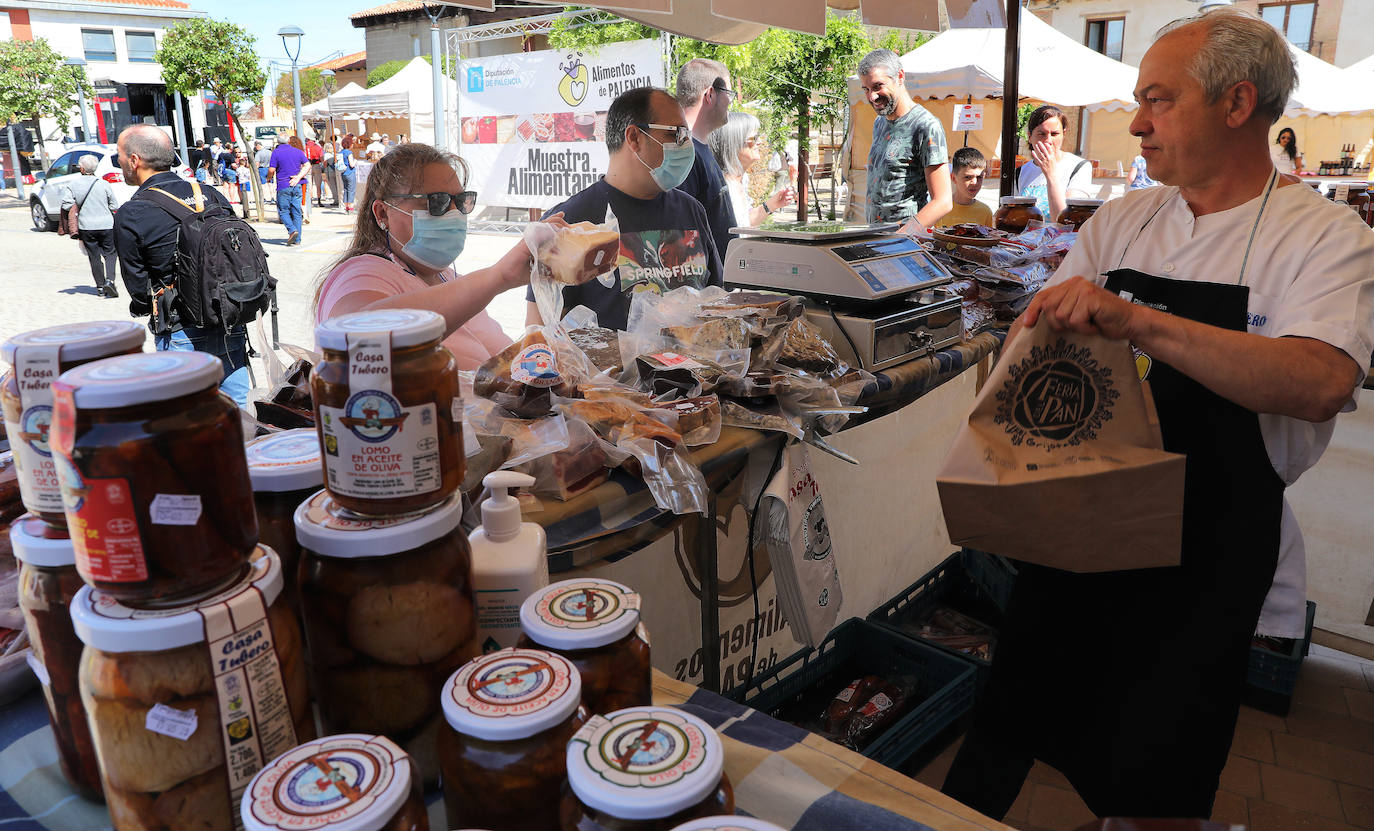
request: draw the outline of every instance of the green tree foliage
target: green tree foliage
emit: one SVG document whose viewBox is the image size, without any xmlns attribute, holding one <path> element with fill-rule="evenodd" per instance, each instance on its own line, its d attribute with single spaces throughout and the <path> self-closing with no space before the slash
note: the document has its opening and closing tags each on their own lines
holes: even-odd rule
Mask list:
<svg viewBox="0 0 1374 831">
<path fill-rule="evenodd" d="M 71 123 L 78 106 L 77 90 L 88 96 L 93 96 L 94 91 L 85 74 L 84 67 L 65 65 L 63 56 L 54 50 L 44 38 L 31 41 L 13 39 L 0 42 L 0 126 L 12 121 L 51 117 L 56 119 L 60 127 L 65 131 Z"/>
<path fill-rule="evenodd" d="M 872 48 L 876 49 L 883 48 L 888 49 L 900 55 L 904 55 L 929 41 L 935 36 L 931 33 L 896 29 L 885 29 L 876 37 L 872 39 Z"/>
<path fill-rule="evenodd" d="M 366 84 L 369 88 L 374 87 L 392 77 L 413 60 L 409 59 L 389 61 L 375 68 L 368 73 Z M 444 71 L 449 77 L 453 77 L 453 59 L 446 56 L 444 60 Z M 420 55 L 424 60 L 432 66 L 432 55 Z"/>
<path fill-rule="evenodd" d="M 324 76 L 318 68 L 298 69 L 302 106 L 323 99 L 331 90 L 329 84 L 331 80 Z M 274 101 L 278 107 L 290 110 L 294 108 L 294 90 L 290 71 L 285 71 L 278 77 L 273 97 Z"/>
<path fill-rule="evenodd" d="M 267 81 L 266 73 L 258 67 L 254 36 L 235 24 L 208 18 L 198 18 L 178 22 L 165 30 L 156 57 L 162 68 L 162 76 L 167 89 L 189 97 L 204 89 L 224 104 L 229 116 L 231 132 L 238 132 L 245 149 L 251 148 L 251 138 L 235 116 L 237 102 L 258 99 Z M 264 221 L 263 201 L 258 177 L 250 177 L 258 209 L 258 221 Z"/>
</svg>

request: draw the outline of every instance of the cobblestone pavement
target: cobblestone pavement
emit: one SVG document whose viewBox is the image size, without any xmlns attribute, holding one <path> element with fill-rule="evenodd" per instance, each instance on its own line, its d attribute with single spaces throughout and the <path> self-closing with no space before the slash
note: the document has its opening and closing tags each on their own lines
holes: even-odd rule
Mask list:
<svg viewBox="0 0 1374 831">
<path fill-rule="evenodd" d="M 51 232 L 37 232 L 32 225 L 27 204 L 18 200 L 11 190 L 0 197 L 0 278 L 9 287 L 0 306 L 0 341 L 27 330 L 69 322 L 127 318 L 127 295 L 116 300 L 97 297 L 87 259 L 78 242 Z M 333 208 L 313 208 L 312 222 L 304 228 L 302 245 L 285 247 L 286 232 L 271 210 L 266 223 L 252 223 L 260 234 L 273 276 L 278 280 L 280 341 L 314 348 L 310 303 L 319 273 L 347 246 L 355 216 Z M 469 235 L 464 253 L 458 260 L 459 270 L 466 272 L 492 264 L 518 240 L 513 236 Z M 514 290 L 498 296 L 487 310 L 513 338 L 522 330 L 525 313 L 524 290 Z M 253 359 L 256 382 L 265 384 L 262 359 Z M 250 329 L 250 339 L 260 352 L 264 346 Z M 264 330 L 270 337 L 270 329 L 264 321 Z"/>
</svg>

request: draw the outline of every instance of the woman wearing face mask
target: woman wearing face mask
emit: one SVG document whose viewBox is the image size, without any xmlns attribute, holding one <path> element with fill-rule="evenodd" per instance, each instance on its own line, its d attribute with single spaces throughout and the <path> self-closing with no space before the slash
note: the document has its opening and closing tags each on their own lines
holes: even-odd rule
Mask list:
<svg viewBox="0 0 1374 831">
<path fill-rule="evenodd" d="M 475 192 L 464 190 L 468 167 L 459 157 L 424 144 L 411 143 L 397 148 L 374 165 L 360 204 L 354 238 L 348 249 L 332 264 L 317 286 L 313 305 L 317 320 L 370 308 L 413 308 L 433 310 L 446 318 L 447 332 L 444 343 L 454 354 L 460 369 L 471 370 L 512 342 L 484 309 L 498 293 L 527 283 L 531 264 L 528 250 L 520 240 L 496 264 L 461 276 L 450 267 L 464 247 L 468 216 L 477 201 Z"/>
<path fill-rule="evenodd" d="M 624 92 L 611 103 L 606 119 L 606 142 L 610 157 L 605 175 L 549 212 L 562 214 L 568 222 L 604 223 L 613 214 L 619 225 L 622 243 L 618 265 L 610 287 L 597 280 L 564 288 L 564 310 L 584 305 L 596 312 L 601 326 L 621 330 L 626 327 L 631 295 L 634 291 L 649 290 L 662 293 L 686 284 L 697 288 L 722 284 L 722 268 L 705 209 L 695 199 L 676 188 L 685 180 L 695 161 L 695 151 L 682 109 L 671 95 L 660 89 L 643 87 Z M 676 256 L 671 264 L 662 263 L 661 246 L 671 240 Z M 531 292 L 526 321 L 533 324 L 542 322 Z"/>
</svg>

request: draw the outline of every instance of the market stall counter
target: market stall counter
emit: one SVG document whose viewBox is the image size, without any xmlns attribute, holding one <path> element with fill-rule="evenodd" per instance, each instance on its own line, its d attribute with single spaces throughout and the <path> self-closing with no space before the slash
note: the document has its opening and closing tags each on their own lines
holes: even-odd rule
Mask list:
<svg viewBox="0 0 1374 831">
<path fill-rule="evenodd" d="M 877 831 L 933 829 L 940 831 L 1005 831 L 1009 827 L 987 818 L 929 788 L 856 753 L 716 695 L 654 673 L 654 704 L 677 707 L 709 724 L 719 734 L 725 750 L 725 772 L 734 786 L 737 811 L 798 831 L 862 826 Z M 0 725 L 0 811 L 15 831 L 83 831 L 107 828 L 110 820 L 103 805 L 77 797 L 62 776 L 41 696 L 31 694 L 4 709 Z M 447 828 L 443 802 L 436 788 L 425 794 L 432 828 Z"/>
</svg>

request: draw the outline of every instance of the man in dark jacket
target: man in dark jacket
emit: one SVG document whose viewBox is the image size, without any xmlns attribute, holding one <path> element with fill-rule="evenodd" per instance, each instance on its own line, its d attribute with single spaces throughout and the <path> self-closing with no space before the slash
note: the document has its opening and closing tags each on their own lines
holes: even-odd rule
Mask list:
<svg viewBox="0 0 1374 831">
<path fill-rule="evenodd" d="M 116 214 L 114 230 L 123 279 L 130 296 L 130 312 L 134 317 L 150 315 L 149 327 L 159 351 L 202 351 L 221 357 L 225 375 L 220 388 L 241 406 L 246 405 L 249 382 L 246 327 L 238 326 L 227 333 L 215 327 L 199 327 L 181 320 L 186 313 L 175 291 L 175 262 L 180 224 L 177 218 L 143 193 L 150 188 L 157 188 L 190 205 L 194 197 L 193 183 L 182 179 L 170 170 L 175 158 L 170 138 L 156 126 L 132 125 L 121 132 L 118 139 L 119 160 L 125 181 L 140 189 Z M 199 188 L 202 196 L 232 212 L 228 200 L 212 187 Z"/>
</svg>

